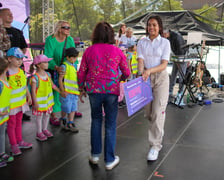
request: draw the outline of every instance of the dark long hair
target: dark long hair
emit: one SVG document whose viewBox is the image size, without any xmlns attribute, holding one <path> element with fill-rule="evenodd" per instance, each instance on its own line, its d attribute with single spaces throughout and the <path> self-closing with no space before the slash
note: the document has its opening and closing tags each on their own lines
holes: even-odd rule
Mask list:
<svg viewBox="0 0 224 180">
<path fill-rule="evenodd" d="M 127 27 L 125 23 L 122 23 L 119 28 L 119 36 L 118 36 L 120 39 L 122 32 L 121 28 L 124 26 Z"/>
<path fill-rule="evenodd" d="M 161 18 L 158 16 L 150 16 L 147 21 L 146 28 L 146 36 L 149 36 L 148 27 L 149 20 L 154 19 L 158 22 L 159 28 L 159 33 L 162 37 L 163 35 L 163 24 Z"/>
<path fill-rule="evenodd" d="M 104 21 L 100 21 L 102 22 L 97 23 L 93 31 L 92 36 L 92 44 L 101 43 L 113 44 L 115 43 L 114 32 L 114 31 L 111 25 L 108 23 Z"/>
</svg>

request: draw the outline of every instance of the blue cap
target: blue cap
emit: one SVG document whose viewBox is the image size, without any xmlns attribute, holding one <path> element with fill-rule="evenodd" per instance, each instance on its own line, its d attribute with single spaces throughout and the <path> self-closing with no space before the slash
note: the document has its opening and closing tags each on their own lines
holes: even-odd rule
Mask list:
<svg viewBox="0 0 224 180">
<path fill-rule="evenodd" d="M 28 57 L 24 55 L 22 51 L 19 47 L 13 47 L 11 48 L 7 51 L 6 57 L 7 56 L 13 56 L 17 58 L 22 58 L 26 57 L 26 58 Z"/>
<path fill-rule="evenodd" d="M 137 44 L 135 43 L 137 42 L 130 40 L 132 41 L 128 41 L 127 46 L 129 48 Z"/>
</svg>

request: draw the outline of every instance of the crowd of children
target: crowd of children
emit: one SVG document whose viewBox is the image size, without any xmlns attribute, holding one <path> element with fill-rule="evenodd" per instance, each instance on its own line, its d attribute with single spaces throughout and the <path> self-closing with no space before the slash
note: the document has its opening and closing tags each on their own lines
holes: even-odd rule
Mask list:
<svg viewBox="0 0 224 180">
<path fill-rule="evenodd" d="M 64 129 L 77 133 L 78 129 L 73 122 L 75 111 L 77 111 L 77 105 L 79 92 L 77 82 L 77 67 L 76 62 L 79 52 L 74 48 L 70 48 L 66 49 L 66 57 L 67 61 L 64 62 L 62 66 L 64 70 L 60 75 L 59 82 L 60 86 L 59 88 L 52 82 L 50 73 L 46 72 L 48 68 L 48 63 L 51 59 L 44 55 L 39 55 L 35 57 L 30 67 L 31 76 L 27 78 L 23 70 L 20 68 L 23 62 L 23 58 L 26 57 L 19 47 L 12 47 L 7 51 L 6 58 L 2 57 L 0 59 L 1 64 L 0 69 L 0 101 L 2 102 L 0 106 L 0 167 L 6 166 L 8 162 L 10 162 L 14 160 L 13 156 L 21 155 L 21 149 L 27 149 L 32 148 L 32 144 L 23 140 L 22 133 L 22 121 L 23 113 L 30 110 L 30 105 L 32 105 L 32 114 L 36 116 L 36 139 L 40 141 L 44 141 L 54 136 L 48 129 L 49 120 L 53 105 L 54 105 L 53 94 L 53 89 L 61 94 L 60 100 L 62 104 L 62 112 L 61 124 Z M 10 145 L 11 153 L 9 156 L 6 152 L 5 143 L 5 132 L 6 128 Z M 68 113 L 68 121 L 65 119 Z"/>
<path fill-rule="evenodd" d="M 75 126 L 74 121 L 75 112 L 77 111 L 79 91 L 77 73 L 77 63 L 76 63 L 79 52 L 74 47 L 65 50 L 66 60 L 61 66 L 64 72 L 59 75 L 59 88 L 54 84 L 49 73 L 46 71 L 48 68 L 48 62 L 52 59 L 44 55 L 39 55 L 34 58 L 30 68 L 30 72 L 31 76 L 27 78 L 23 70 L 20 68 L 23 62 L 23 58 L 26 57 L 19 47 L 12 47 L 7 51 L 6 58 L 2 57 L 0 60 L 1 64 L 0 69 L 0 101 L 3 102 L 0 106 L 0 167 L 6 166 L 8 162 L 14 161 L 13 155 L 14 156 L 22 154 L 21 149 L 27 149 L 32 148 L 32 143 L 26 142 L 22 136 L 22 118 L 24 113 L 30 110 L 30 104 L 31 106 L 32 114 L 37 118 L 35 119 L 36 125 L 36 139 L 40 141 L 45 141 L 49 138 L 53 137 L 53 133 L 48 130 L 49 119 L 52 112 L 52 108 L 54 104 L 53 91 L 54 90 L 60 93 L 60 98 L 62 113 L 61 112 L 60 124 L 63 129 L 76 133 L 80 130 Z M 120 47 L 126 56 L 129 68 L 132 73 L 128 80 L 136 78 L 137 71 L 136 48 L 135 38 L 132 34 L 132 30 L 130 27 L 126 32 L 126 26 L 122 25 L 120 28 L 120 36 L 117 37 L 117 43 L 116 45 Z M 5 142 L 5 131 L 6 129 L 10 145 L 11 153 L 10 155 L 6 153 Z M 121 94 L 119 98 L 119 106 L 125 107 L 124 98 L 123 85 L 121 81 Z"/>
</svg>

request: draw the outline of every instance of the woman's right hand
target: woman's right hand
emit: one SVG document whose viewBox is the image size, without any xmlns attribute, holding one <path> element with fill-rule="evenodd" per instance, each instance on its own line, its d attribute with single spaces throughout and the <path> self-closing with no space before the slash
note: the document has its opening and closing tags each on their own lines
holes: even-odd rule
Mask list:
<svg viewBox="0 0 224 180">
<path fill-rule="evenodd" d="M 146 69 L 146 71 L 145 69 L 142 75 L 143 80 L 146 82 L 148 78 L 149 77 L 151 72 L 150 73 L 150 69 Z"/>
<path fill-rule="evenodd" d="M 63 67 L 55 66 L 55 70 L 60 74 L 64 74 L 64 72 Z"/>
</svg>

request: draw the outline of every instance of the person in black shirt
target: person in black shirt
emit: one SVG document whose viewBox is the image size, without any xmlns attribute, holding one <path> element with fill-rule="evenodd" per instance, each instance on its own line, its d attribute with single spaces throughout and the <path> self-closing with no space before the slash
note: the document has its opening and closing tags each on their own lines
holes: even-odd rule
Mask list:
<svg viewBox="0 0 224 180">
<path fill-rule="evenodd" d="M 175 56 L 185 55 L 186 51 L 184 48 L 182 48 L 185 43 L 185 42 L 181 34 L 177 32 L 175 32 L 167 29 L 163 31 L 163 34 L 165 38 L 169 39 L 171 46 L 172 52 L 173 52 Z M 169 92 L 170 96 L 172 96 L 173 90 L 173 88 L 176 82 L 177 72 L 178 74 L 178 68 L 176 63 L 173 63 L 172 71 L 170 79 L 170 83 Z M 183 78 L 182 78 L 179 73 L 179 93 L 182 93 L 183 89 Z M 187 67 L 187 62 L 177 62 L 179 63 L 182 70 L 185 75 Z"/>
<path fill-rule="evenodd" d="M 0 18 L 2 18 L 3 26 L 5 28 L 8 35 L 10 39 L 11 43 L 11 47 L 19 47 L 22 51 L 24 55 L 26 52 L 27 44 L 23 35 L 22 31 L 14 27 L 13 28 L 11 24 L 13 21 L 13 15 L 9 8 L 3 8 L 1 9 L 0 10 Z M 24 113 L 23 116 L 23 120 L 30 120 L 30 116 L 29 116 Z"/>
<path fill-rule="evenodd" d="M 27 44 L 23 35 L 22 31 L 14 27 L 13 28 L 11 24 L 13 21 L 13 15 L 9 8 L 3 8 L 1 9 L 0 10 L 0 17 L 2 18 L 3 24 L 3 25 L 5 28 L 9 37 L 10 37 L 11 45 L 11 47 L 18 47 L 22 50 L 25 55 L 26 52 Z"/>
</svg>

